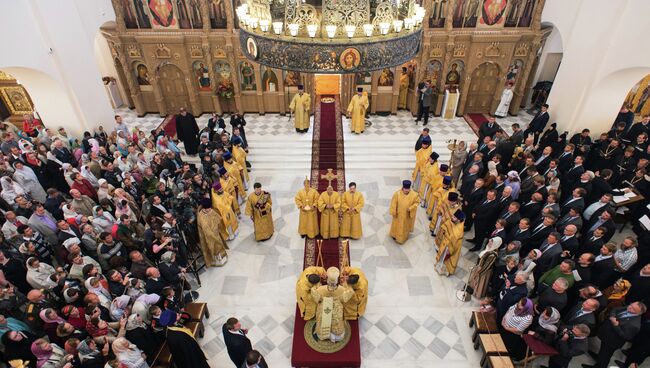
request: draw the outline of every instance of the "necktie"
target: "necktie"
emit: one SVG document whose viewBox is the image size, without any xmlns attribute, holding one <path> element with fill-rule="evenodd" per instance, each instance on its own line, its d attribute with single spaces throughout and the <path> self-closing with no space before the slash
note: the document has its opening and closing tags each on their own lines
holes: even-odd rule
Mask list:
<svg viewBox="0 0 650 368">
<path fill-rule="evenodd" d="M 541 224 L 537 226 L 534 231 L 532 235 L 535 235 L 536 234 L 544 228 L 544 226 L 545 225 Z"/>
<path fill-rule="evenodd" d="M 506 213 L 503 218 L 504 220 L 508 218 L 511 214 L 510 212 L 506 212 Z"/>
<path fill-rule="evenodd" d="M 566 241 L 567 237 L 568 236 L 564 236 L 561 238 L 561 242 L 562 242 Z"/>
<path fill-rule="evenodd" d="M 600 219 L 590 228 L 590 232 L 591 230 L 592 232 L 604 223 L 605 222 L 601 219 Z"/>
</svg>

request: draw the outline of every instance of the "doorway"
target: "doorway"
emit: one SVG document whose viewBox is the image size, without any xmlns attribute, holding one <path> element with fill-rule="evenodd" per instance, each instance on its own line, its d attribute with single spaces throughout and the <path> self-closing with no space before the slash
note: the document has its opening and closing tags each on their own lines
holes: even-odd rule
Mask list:
<svg viewBox="0 0 650 368">
<path fill-rule="evenodd" d="M 185 83 L 185 79 L 183 73 L 176 65 L 171 64 L 167 64 L 159 67 L 160 85 L 164 101 L 168 114 L 177 114 L 182 106 L 191 111 L 189 104 L 189 99 Z"/>
<path fill-rule="evenodd" d="M 341 90 L 341 74 L 315 74 L 314 78 L 315 82 L 315 89 L 316 95 L 339 95 Z"/>
<path fill-rule="evenodd" d="M 499 82 L 499 68 L 496 64 L 487 62 L 480 65 L 473 71 L 467 99 L 467 104 L 465 110 L 468 113 L 492 113 L 495 91 Z"/>
</svg>

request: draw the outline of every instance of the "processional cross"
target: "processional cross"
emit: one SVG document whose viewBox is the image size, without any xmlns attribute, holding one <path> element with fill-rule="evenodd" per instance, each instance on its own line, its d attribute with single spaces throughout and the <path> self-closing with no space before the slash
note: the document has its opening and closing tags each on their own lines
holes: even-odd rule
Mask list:
<svg viewBox="0 0 650 368">
<path fill-rule="evenodd" d="M 338 174 L 334 174 L 332 168 L 328 168 L 327 171 L 327 173 L 320 176 L 322 180 L 323 179 L 324 179 L 328 181 L 328 186 L 331 186 L 331 182 L 335 179 L 339 179 L 339 175 Z"/>
</svg>

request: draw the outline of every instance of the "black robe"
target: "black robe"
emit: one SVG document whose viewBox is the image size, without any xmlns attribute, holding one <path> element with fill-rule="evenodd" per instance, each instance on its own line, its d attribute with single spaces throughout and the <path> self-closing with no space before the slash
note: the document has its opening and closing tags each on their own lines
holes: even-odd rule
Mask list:
<svg viewBox="0 0 650 368">
<path fill-rule="evenodd" d="M 199 143 L 200 143 L 198 134 L 199 130 L 195 117 L 189 112 L 184 116 L 180 115 L 180 114 L 176 116 L 176 125 L 177 135 L 180 140 L 184 142 L 185 147 L 185 151 L 190 155 L 196 155 Z"/>
<path fill-rule="evenodd" d="M 167 328 L 166 339 L 172 358 L 174 365 L 178 367 L 190 367 L 195 368 L 210 367 L 204 354 L 202 349 L 194 338 L 186 333 L 171 328 Z"/>
</svg>

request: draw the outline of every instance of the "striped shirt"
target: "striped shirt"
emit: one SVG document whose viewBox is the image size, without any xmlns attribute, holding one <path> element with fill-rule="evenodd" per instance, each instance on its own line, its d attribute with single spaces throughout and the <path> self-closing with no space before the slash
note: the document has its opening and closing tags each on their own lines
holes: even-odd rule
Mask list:
<svg viewBox="0 0 650 368">
<path fill-rule="evenodd" d="M 515 314 L 515 311 L 517 307 L 517 303 L 516 305 L 511 306 L 504 316 L 502 321 L 504 326 L 509 328 L 513 328 L 522 333 L 531 325 L 533 320 L 533 316 L 529 314 L 520 316 Z"/>
<path fill-rule="evenodd" d="M 621 268 L 624 272 L 629 270 L 637 261 L 638 256 L 636 247 L 632 247 L 624 250 L 619 249 L 615 252 L 614 257 L 619 263 Z"/>
</svg>

